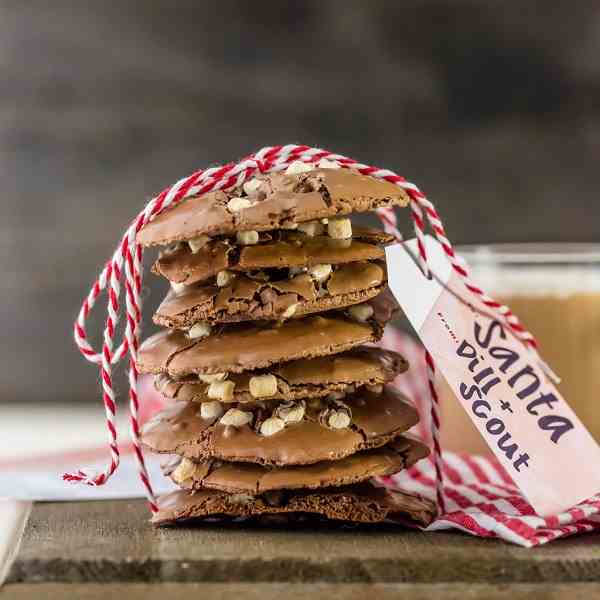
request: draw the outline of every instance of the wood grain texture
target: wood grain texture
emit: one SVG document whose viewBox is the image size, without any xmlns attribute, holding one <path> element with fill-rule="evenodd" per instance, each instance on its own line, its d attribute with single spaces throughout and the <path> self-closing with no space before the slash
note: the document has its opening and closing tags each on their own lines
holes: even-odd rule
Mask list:
<svg viewBox="0 0 600 600">
<path fill-rule="evenodd" d="M 127 583 L 51 584 L 19 584 L 6 586 L 0 597 L 15 600 L 62 600 L 67 597 L 82 600 L 101 600 L 124 597 L 128 600 L 187 600 L 191 598 L 206 598 L 212 600 L 275 600 L 299 600 L 309 597 L 315 600 L 363 600 L 368 597 L 384 600 L 472 600 L 477 599 L 496 600 L 589 600 L 600 596 L 600 584 L 571 583 L 567 584 L 474 584 L 466 583 L 446 584 L 306 584 L 274 583 L 158 583 Z"/>
<path fill-rule="evenodd" d="M 39 504 L 35 506 L 23 538 L 22 546 L 7 579 L 7 583 L 87 583 L 202 582 L 225 583 L 247 582 L 356 583 L 523 583 L 560 583 L 577 582 L 600 583 L 600 536 L 595 535 L 565 540 L 534 550 L 519 548 L 499 542 L 450 533 L 426 534 L 389 527 L 371 528 L 349 528 L 329 527 L 291 530 L 242 526 L 206 526 L 184 529 L 153 529 L 147 522 L 148 513 L 142 501 L 62 503 Z"/>
</svg>

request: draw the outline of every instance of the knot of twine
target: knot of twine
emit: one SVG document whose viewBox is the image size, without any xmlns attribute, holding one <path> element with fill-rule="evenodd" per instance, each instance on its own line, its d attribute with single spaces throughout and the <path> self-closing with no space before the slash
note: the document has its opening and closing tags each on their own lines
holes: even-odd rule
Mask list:
<svg viewBox="0 0 600 600">
<path fill-rule="evenodd" d="M 263 148 L 238 162 L 196 171 L 167 188 L 149 202 L 128 227 L 112 257 L 105 265 L 84 301 L 74 326 L 74 337 L 79 350 L 87 360 L 99 366 L 110 453 L 110 461 L 102 473 L 84 469 L 62 475 L 64 480 L 96 486 L 105 484 L 119 466 L 120 457 L 115 420 L 116 400 L 113 384 L 112 367 L 128 355 L 130 433 L 140 477 L 152 512 L 157 512 L 158 507 L 148 474 L 140 442 L 137 356 L 139 346 L 142 303 L 141 291 L 143 278 L 142 261 L 143 248 L 136 242 L 136 235 L 142 227 L 163 211 L 187 198 L 216 190 L 226 190 L 240 185 L 258 173 L 271 173 L 285 170 L 291 162 L 316 163 L 324 158 L 336 162 L 343 168 L 351 168 L 361 173 L 396 184 L 408 194 L 418 250 L 417 262 L 425 276 L 430 277 L 425 240 L 426 222 L 443 249 L 454 270 L 462 279 L 466 290 L 497 315 L 523 344 L 533 352 L 544 369 L 553 379 L 557 378 L 539 357 L 536 341 L 507 306 L 495 301 L 470 280 L 466 265 L 456 254 L 446 234 L 441 218 L 433 205 L 417 187 L 392 171 L 363 164 L 345 156 L 309 146 L 290 144 Z M 437 500 L 440 510 L 444 512 L 442 461 L 440 438 L 439 400 L 435 386 L 435 365 L 430 353 L 425 352 L 431 400 L 431 417 Z M 86 326 L 87 318 L 104 291 L 107 297 L 107 315 L 101 351 L 97 352 L 89 343 Z M 397 218 L 393 208 L 383 208 L 376 211 L 386 231 L 400 242 L 404 241 L 397 227 Z M 122 312 L 126 321 L 122 338 L 115 343 L 115 331 Z M 122 284 L 125 288 L 125 311 L 121 300 Z"/>
</svg>

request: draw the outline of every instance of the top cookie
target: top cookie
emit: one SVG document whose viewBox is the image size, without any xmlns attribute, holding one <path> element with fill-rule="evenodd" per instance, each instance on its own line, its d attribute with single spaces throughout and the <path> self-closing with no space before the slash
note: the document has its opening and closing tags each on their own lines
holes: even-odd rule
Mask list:
<svg viewBox="0 0 600 600">
<path fill-rule="evenodd" d="M 281 228 L 291 228 L 302 222 L 397 205 L 408 206 L 410 199 L 406 192 L 394 184 L 363 175 L 349 169 L 316 168 L 309 171 L 297 173 L 290 172 L 259 176 L 227 192 L 217 191 L 189 198 L 160 214 L 141 229 L 137 236 L 137 242 L 145 246 L 160 245 L 180 241 L 187 241 L 203 235 L 213 236 L 234 233 L 240 231 L 263 231 Z"/>
</svg>

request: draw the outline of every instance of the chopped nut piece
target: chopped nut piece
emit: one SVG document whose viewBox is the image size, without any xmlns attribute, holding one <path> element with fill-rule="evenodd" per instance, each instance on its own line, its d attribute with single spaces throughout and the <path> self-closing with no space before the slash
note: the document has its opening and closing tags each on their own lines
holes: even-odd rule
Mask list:
<svg viewBox="0 0 600 600">
<path fill-rule="evenodd" d="M 190 339 L 197 339 L 209 336 L 211 332 L 211 325 L 204 322 L 200 322 L 195 324 L 188 330 L 187 334 Z"/>
<path fill-rule="evenodd" d="M 235 382 L 228 380 L 220 382 L 214 382 L 210 384 L 207 393 L 209 398 L 214 399 L 226 401 L 231 401 L 233 398 L 233 394 L 235 386 Z"/>
<path fill-rule="evenodd" d="M 323 282 L 328 279 L 332 272 L 332 266 L 329 264 L 318 264 L 311 267 L 308 271 L 312 278 L 319 282 Z"/>
<path fill-rule="evenodd" d="M 295 313 L 299 305 L 299 303 L 294 303 L 286 308 L 284 312 L 280 315 L 282 319 L 287 319 L 292 317 Z"/>
<path fill-rule="evenodd" d="M 192 477 L 195 471 L 196 465 L 190 459 L 183 457 L 177 468 L 170 474 L 175 483 L 181 484 Z"/>
<path fill-rule="evenodd" d="M 243 190 L 247 195 L 251 195 L 255 193 L 260 187 L 262 183 L 258 178 L 254 178 L 247 181 L 243 184 Z"/>
<path fill-rule="evenodd" d="M 287 168 L 285 172 L 286 175 L 292 175 L 310 171 L 314 169 L 314 165 L 302 162 L 303 161 L 293 161 Z"/>
<path fill-rule="evenodd" d="M 186 287 L 187 287 L 185 283 L 171 282 L 171 287 L 173 291 L 177 294 L 178 294 L 184 291 Z"/>
<path fill-rule="evenodd" d="M 336 239 L 347 239 L 352 237 L 352 227 L 350 219 L 346 218 L 337 218 L 335 219 L 330 219 L 327 224 L 328 234 L 331 238 Z"/>
<path fill-rule="evenodd" d="M 305 403 L 301 401 L 299 402 L 286 402 L 279 405 L 275 411 L 275 415 L 287 423 L 303 421 L 305 411 Z"/>
<path fill-rule="evenodd" d="M 270 417 L 263 422 L 260 427 L 260 433 L 265 436 L 270 436 L 284 429 L 285 425 L 284 421 L 277 417 Z"/>
<path fill-rule="evenodd" d="M 176 242 L 174 243 L 169 245 L 159 250 L 159 258 L 173 254 L 181 248 L 181 242 Z"/>
<path fill-rule="evenodd" d="M 258 398 L 271 396 L 277 394 L 277 378 L 271 374 L 266 374 L 257 376 L 251 377 L 249 383 L 249 387 L 250 393 L 254 398 Z"/>
<path fill-rule="evenodd" d="M 328 417 L 327 422 L 328 426 L 334 429 L 341 429 L 346 428 L 350 425 L 351 421 L 350 415 L 344 410 L 333 410 Z"/>
<path fill-rule="evenodd" d="M 360 304 L 352 306 L 348 309 L 348 312 L 353 319 L 360 322 L 365 322 L 374 315 L 374 310 L 372 306 L 368 304 Z"/>
<path fill-rule="evenodd" d="M 222 405 L 218 400 L 207 402 L 202 402 L 200 409 L 200 415 L 203 419 L 208 420 L 218 419 L 220 417 L 224 414 L 224 409 Z"/>
<path fill-rule="evenodd" d="M 228 374 L 227 372 L 219 372 L 221 373 L 203 374 L 199 374 L 198 377 L 202 382 L 207 383 L 211 383 L 216 382 L 223 381 L 227 378 Z"/>
<path fill-rule="evenodd" d="M 303 233 L 310 237 L 313 237 L 321 235 L 324 233 L 324 228 L 323 224 L 318 221 L 311 221 L 307 222 L 298 224 L 298 230 Z"/>
<path fill-rule="evenodd" d="M 192 252 L 192 253 L 196 253 L 207 244 L 210 240 L 209 236 L 205 235 L 201 235 L 197 237 L 189 240 L 188 244 Z"/>
<path fill-rule="evenodd" d="M 247 504 L 251 503 L 254 499 L 252 495 L 245 493 L 239 493 L 235 494 L 231 494 L 227 496 L 228 501 L 235 504 Z"/>
<path fill-rule="evenodd" d="M 216 281 L 218 287 L 224 287 L 228 285 L 233 281 L 235 277 L 235 273 L 227 270 L 218 271 Z"/>
<path fill-rule="evenodd" d="M 338 401 L 343 399 L 346 397 L 346 393 L 341 391 L 334 391 L 330 393 L 329 393 L 327 397 L 328 401 Z"/>
<path fill-rule="evenodd" d="M 325 158 L 324 158 L 320 160 L 318 164 L 318 168 L 327 169 L 339 169 L 340 165 L 336 162 L 335 161 L 331 161 Z"/>
<path fill-rule="evenodd" d="M 254 245 L 258 243 L 259 239 L 259 235 L 257 231 L 252 230 L 250 231 L 245 231 L 237 232 L 236 237 L 238 243 L 242 245 Z"/>
<path fill-rule="evenodd" d="M 382 384 L 378 384 L 376 385 L 367 385 L 366 388 L 369 392 L 376 394 L 382 394 L 383 390 L 383 386 Z"/>
<path fill-rule="evenodd" d="M 248 412 L 237 409 L 230 409 L 220 418 L 220 423 L 227 426 L 228 425 L 235 427 L 241 427 L 252 422 L 253 416 L 251 412 Z"/>
<path fill-rule="evenodd" d="M 254 204 L 246 198 L 234 197 L 229 200 L 227 204 L 227 209 L 231 212 L 238 212 L 243 209 L 251 207 Z"/>
</svg>

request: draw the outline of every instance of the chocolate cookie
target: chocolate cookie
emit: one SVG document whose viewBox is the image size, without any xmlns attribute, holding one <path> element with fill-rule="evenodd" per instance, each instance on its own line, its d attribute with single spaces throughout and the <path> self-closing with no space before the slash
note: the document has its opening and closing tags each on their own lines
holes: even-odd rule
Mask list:
<svg viewBox="0 0 600 600">
<path fill-rule="evenodd" d="M 366 449 L 381 447 L 408 430 L 418 422 L 417 412 L 402 394 L 390 387 L 384 387 L 382 393 L 362 389 L 348 397 L 280 405 L 273 408 L 230 408 L 226 411 L 218 401 L 211 402 L 209 414 L 195 403 L 177 403 L 161 412 L 145 425 L 142 431 L 142 441 L 150 450 L 161 453 L 178 454 L 194 460 L 213 458 L 229 461 L 250 462 L 274 466 L 310 464 L 326 460 L 336 460 Z"/>
<path fill-rule="evenodd" d="M 366 322 L 353 321 L 342 315 L 333 314 L 326 316 L 312 316 L 287 321 L 278 326 L 271 324 L 235 324 L 223 326 L 206 337 L 191 339 L 182 331 L 163 331 L 154 335 L 143 343 L 138 354 L 138 367 L 141 373 L 167 373 L 176 377 L 193 373 L 239 372 L 269 367 L 280 362 L 309 358 L 339 353 L 359 345 L 377 341 L 382 333 L 381 325 L 372 317 Z"/>
<path fill-rule="evenodd" d="M 308 272 L 281 279 L 276 275 L 274 281 L 265 273 L 252 277 L 243 274 L 231 275 L 231 280 L 220 287 L 216 285 L 200 285 L 186 286 L 180 291 L 171 290 L 158 308 L 154 318 L 156 324 L 173 328 L 187 329 L 197 322 L 222 323 L 256 320 L 278 320 L 345 307 L 367 301 L 381 292 L 386 280 L 384 265 L 371 262 L 356 262 L 334 267 L 330 265 L 319 265 Z"/>
<path fill-rule="evenodd" d="M 357 453 L 336 461 L 325 461 L 308 465 L 269 468 L 251 463 L 233 463 L 217 461 L 194 462 L 186 458 L 176 457 L 163 466 L 163 472 L 170 477 L 176 484 L 185 489 L 213 489 L 229 493 L 244 493 L 255 495 L 278 490 L 313 489 L 355 484 L 377 476 L 391 475 L 411 466 L 429 454 L 428 448 L 418 440 L 408 436 L 400 436 L 384 447 Z"/>
<path fill-rule="evenodd" d="M 179 244 L 163 252 L 152 268 L 154 272 L 177 284 L 190 284 L 207 281 L 223 271 L 245 272 L 272 269 L 307 268 L 324 264 L 335 265 L 368 260 L 380 260 L 384 258 L 384 251 L 378 244 L 392 243 L 393 237 L 377 230 L 353 226 L 352 239 L 340 240 L 321 235 L 312 237 L 297 231 L 277 231 L 260 234 L 257 245 L 242 246 L 227 238 L 208 240 L 205 245 L 193 252 L 188 244 Z"/>
<path fill-rule="evenodd" d="M 392 206 L 408 206 L 410 199 L 406 192 L 396 185 L 346 169 L 326 169 L 318 168 L 308 172 L 293 174 L 275 174 L 257 177 L 254 185 L 245 185 L 225 192 L 218 191 L 187 199 L 161 213 L 141 229 L 137 236 L 138 243 L 147 246 L 193 239 L 203 235 L 211 236 L 234 233 L 240 231 L 260 231 L 289 228 L 303 222 Z"/>
<path fill-rule="evenodd" d="M 377 386 L 388 382 L 408 369 L 408 364 L 402 356 L 395 352 L 373 347 L 359 347 L 341 354 L 288 362 L 277 365 L 269 371 L 260 370 L 227 375 L 227 379 L 234 383 L 233 395 L 229 401 L 239 403 L 254 402 L 258 399 L 250 392 L 250 379 L 271 374 L 277 379 L 276 389 L 273 394 L 259 397 L 263 400 L 282 400 L 289 401 L 313 397 L 324 397 L 334 392 L 343 392 L 350 393 L 363 386 Z M 208 390 L 210 386 L 210 375 L 207 381 L 201 381 L 198 376 L 188 376 L 178 381 L 163 373 L 155 378 L 155 388 L 165 396 L 179 401 L 209 402 Z"/>
<path fill-rule="evenodd" d="M 212 490 L 203 489 L 195 492 L 180 490 L 170 493 L 159 498 L 159 510 L 151 519 L 155 525 L 173 524 L 192 519 L 204 519 L 208 517 L 255 517 L 263 515 L 288 515 L 301 516 L 310 515 L 324 517 L 328 519 L 361 523 L 378 523 L 386 520 L 399 523 L 426 526 L 435 518 L 436 513 L 435 504 L 429 500 L 415 494 L 389 490 L 366 483 L 351 486 L 314 491 L 304 490 L 293 491 L 274 499 L 271 505 L 267 498 L 255 497 L 245 494 L 228 494 Z"/>
</svg>

